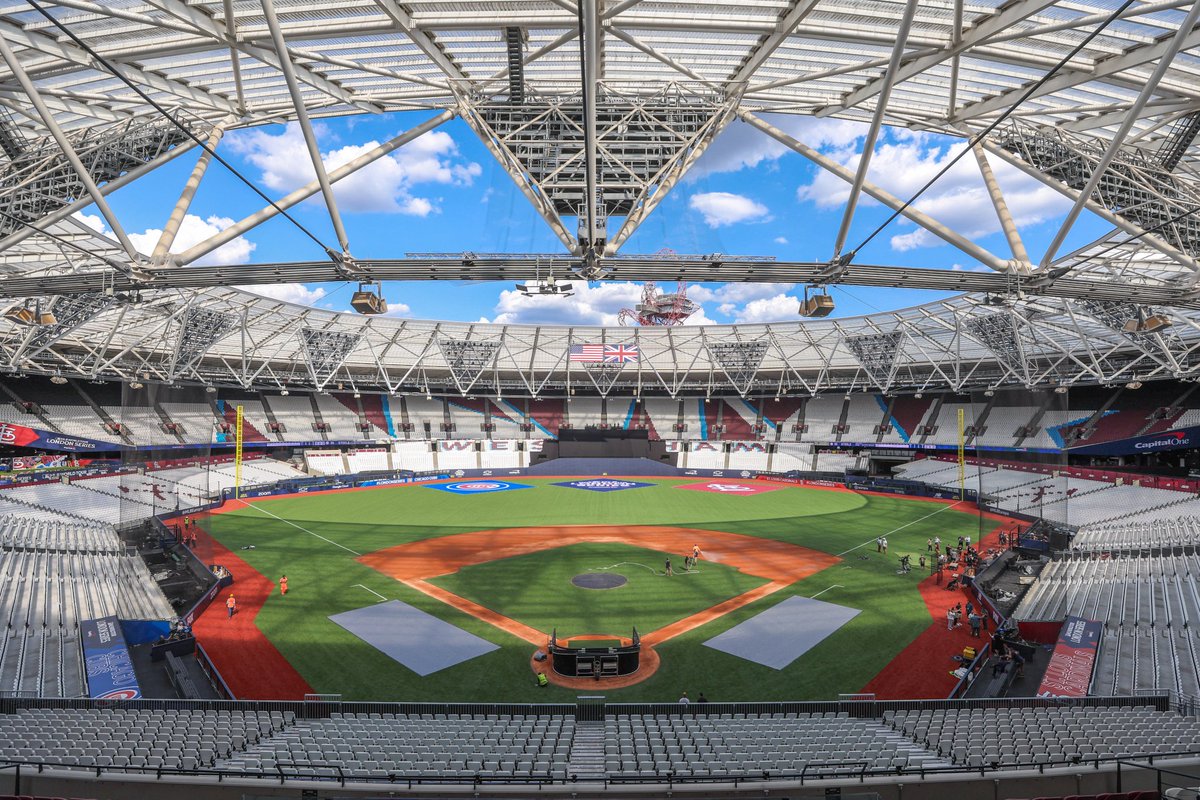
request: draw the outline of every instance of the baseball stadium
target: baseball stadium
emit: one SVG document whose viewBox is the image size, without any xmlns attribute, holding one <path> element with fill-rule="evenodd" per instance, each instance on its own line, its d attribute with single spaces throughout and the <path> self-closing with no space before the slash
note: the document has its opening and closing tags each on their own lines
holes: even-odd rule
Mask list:
<svg viewBox="0 0 1200 800">
<path fill-rule="evenodd" d="M 1200 789 L 1200 277 L 1200 3 L 1187 0 L 763 0 L 10 0 L 0 17 L 0 798 L 544 797 L 1031 798 L 1185 800 Z"/>
</svg>

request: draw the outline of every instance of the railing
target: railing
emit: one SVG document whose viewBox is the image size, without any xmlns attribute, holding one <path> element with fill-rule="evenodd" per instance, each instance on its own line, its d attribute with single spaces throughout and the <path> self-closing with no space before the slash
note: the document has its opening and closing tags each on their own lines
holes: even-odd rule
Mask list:
<svg viewBox="0 0 1200 800">
<path fill-rule="evenodd" d="M 510 776 L 385 773 L 381 775 L 363 775 L 336 764 L 281 762 L 271 769 L 249 770 L 206 768 L 191 769 L 159 767 L 85 766 L 26 759 L 0 759 L 0 770 L 13 769 L 19 781 L 22 769 L 26 774 L 65 769 L 93 776 L 118 778 L 133 775 L 153 775 L 157 781 L 172 776 L 213 779 L 219 783 L 229 779 L 270 780 L 283 784 L 289 780 L 366 784 L 409 788 L 442 785 L 474 786 L 491 785 L 536 786 L 570 786 L 576 784 L 601 784 L 605 787 L 636 784 L 668 786 L 683 785 L 769 783 L 809 783 L 819 781 L 852 779 L 864 784 L 868 778 L 921 779 L 937 776 L 984 776 L 1015 772 L 1036 772 L 1043 775 L 1047 770 L 1088 768 L 1096 770 L 1111 766 L 1117 770 L 1118 791 L 1130 769 L 1154 769 L 1162 775 L 1180 775 L 1194 784 L 1200 782 L 1200 776 L 1154 767 L 1155 762 L 1189 760 L 1200 761 L 1199 750 L 1145 755 L 1125 754 L 1102 758 L 1076 758 L 1036 763 L 869 769 L 866 761 L 812 762 L 799 769 L 700 775 L 680 775 L 670 771 L 649 776 L 615 773 L 594 779 L 580 780 L 573 776 L 555 777 L 548 775 Z"/>
</svg>

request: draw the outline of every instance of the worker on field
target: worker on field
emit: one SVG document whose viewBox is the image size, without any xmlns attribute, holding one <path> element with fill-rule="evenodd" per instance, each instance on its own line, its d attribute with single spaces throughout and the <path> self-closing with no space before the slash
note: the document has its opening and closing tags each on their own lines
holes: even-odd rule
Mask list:
<svg viewBox="0 0 1200 800">
<path fill-rule="evenodd" d="M 669 557 L 665 559 L 665 575 L 669 577 L 673 575 L 673 568 L 672 563 Z"/>
<path fill-rule="evenodd" d="M 692 550 L 692 556 L 693 562 L 697 561 L 701 556 L 701 551 L 698 544 L 694 544 Z"/>
<path fill-rule="evenodd" d="M 283 575 L 280 580 L 279 584 L 281 595 L 287 596 L 288 591 L 288 579 L 286 575 Z"/>
<path fill-rule="evenodd" d="M 236 601 L 234 595 L 230 594 L 227 598 L 226 603 L 228 618 L 232 619 L 236 612 Z"/>
</svg>

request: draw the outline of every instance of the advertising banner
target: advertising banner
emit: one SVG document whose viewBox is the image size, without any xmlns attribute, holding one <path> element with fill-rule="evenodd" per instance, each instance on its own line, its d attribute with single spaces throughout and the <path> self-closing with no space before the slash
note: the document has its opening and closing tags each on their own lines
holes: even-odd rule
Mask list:
<svg viewBox="0 0 1200 800">
<path fill-rule="evenodd" d="M 140 688 L 118 619 L 114 615 L 94 620 L 83 620 L 80 626 L 89 696 L 96 699 L 127 700 L 141 698 Z"/>
<path fill-rule="evenodd" d="M 1176 450 L 1194 447 L 1196 442 L 1200 441 L 1200 425 L 1191 427 L 1175 428 L 1168 431 L 1147 434 L 1126 439 L 1072 448 L 1068 451 L 1072 454 L 1091 455 L 1125 455 Z"/>
<path fill-rule="evenodd" d="M 1037 693 L 1039 697 L 1083 697 L 1087 695 L 1103 629 L 1102 623 L 1073 616 L 1067 616 L 1062 626 L 1056 645 Z"/>
<path fill-rule="evenodd" d="M 0 444 L 11 446 L 35 448 L 71 452 L 89 452 L 120 449 L 119 445 L 30 428 L 12 423 L 0 423 Z"/>
</svg>

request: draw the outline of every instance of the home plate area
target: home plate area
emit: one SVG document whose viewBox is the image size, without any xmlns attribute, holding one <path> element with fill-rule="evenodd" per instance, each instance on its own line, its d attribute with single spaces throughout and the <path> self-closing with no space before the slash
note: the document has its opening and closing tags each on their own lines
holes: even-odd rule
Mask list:
<svg viewBox="0 0 1200 800">
<path fill-rule="evenodd" d="M 330 620 L 419 675 L 425 676 L 469 660 L 497 649 L 498 645 L 483 639 L 401 601 L 394 600 L 330 616 Z"/>
<path fill-rule="evenodd" d="M 803 597 L 791 597 L 705 642 L 705 646 L 778 670 L 782 670 L 859 614 L 860 610 Z"/>
</svg>

